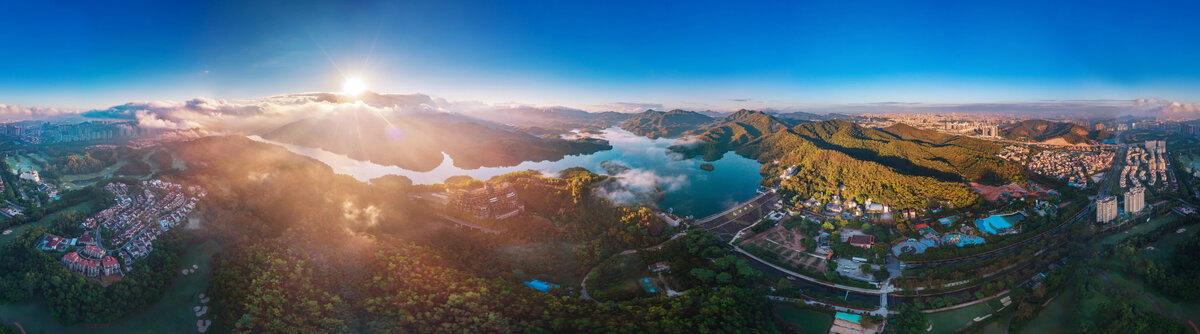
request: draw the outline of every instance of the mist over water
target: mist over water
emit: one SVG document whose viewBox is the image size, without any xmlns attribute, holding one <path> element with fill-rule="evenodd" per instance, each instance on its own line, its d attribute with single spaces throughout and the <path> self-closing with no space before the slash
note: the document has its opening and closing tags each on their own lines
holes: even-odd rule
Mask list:
<svg viewBox="0 0 1200 334">
<path fill-rule="evenodd" d="M 359 160 L 320 149 L 275 142 L 255 136 L 248 137 L 254 140 L 279 145 L 295 153 L 316 159 L 330 166 L 336 173 L 349 175 L 363 182 L 385 175 L 399 175 L 407 177 L 417 184 L 431 184 L 440 183 L 450 176 L 465 175 L 481 180 L 516 171 L 535 170 L 545 173 L 555 173 L 571 167 L 583 167 L 595 173 L 608 175 L 601 162 L 610 161 L 629 168 L 616 174 L 624 190 L 601 193 L 619 203 L 630 204 L 624 200 L 645 191 L 653 191 L 660 186 L 665 198 L 656 204 L 663 210 L 670 210 L 679 215 L 701 217 L 722 211 L 737 202 L 753 197 L 759 187 L 761 163 L 729 152 L 720 160 L 709 162 L 716 167 L 712 172 L 698 168 L 703 161 L 697 159 L 679 160 L 666 149 L 677 141 L 673 139 L 650 139 L 616 128 L 603 130 L 603 138 L 609 141 L 613 149 L 585 155 L 568 156 L 556 161 L 525 162 L 512 167 L 486 167 L 475 169 L 464 169 L 454 166 L 451 157 L 444 154 L 443 163 L 429 172 L 421 172 Z"/>
</svg>

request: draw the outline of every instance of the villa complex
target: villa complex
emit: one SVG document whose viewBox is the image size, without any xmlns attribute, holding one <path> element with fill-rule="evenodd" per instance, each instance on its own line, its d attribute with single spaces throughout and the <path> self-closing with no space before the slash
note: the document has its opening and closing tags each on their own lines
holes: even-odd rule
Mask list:
<svg viewBox="0 0 1200 334">
<path fill-rule="evenodd" d="M 188 187 L 186 193 L 182 185 L 159 180 L 141 181 L 142 192 L 138 194 L 131 192 L 128 185 L 121 183 L 111 183 L 105 186 L 106 190 L 114 195 L 117 204 L 83 220 L 80 225 L 85 231 L 81 236 L 69 239 L 50 234 L 43 237 L 36 247 L 43 251 L 67 252 L 59 262 L 75 272 L 91 277 L 114 275 L 122 275 L 122 262 L 126 271 L 130 270 L 135 259 L 147 256 L 153 249 L 152 243 L 158 236 L 184 222 L 199 200 L 207 194 L 199 187 Z M 117 261 L 113 255 L 119 256 L 123 261 Z"/>
<path fill-rule="evenodd" d="M 466 216 L 477 219 L 486 219 L 503 220 L 518 215 L 523 211 L 524 207 L 511 184 L 506 182 L 494 185 L 488 182 L 484 187 L 471 190 L 465 190 L 461 189 L 450 191 L 447 201 L 447 206 Z"/>
</svg>

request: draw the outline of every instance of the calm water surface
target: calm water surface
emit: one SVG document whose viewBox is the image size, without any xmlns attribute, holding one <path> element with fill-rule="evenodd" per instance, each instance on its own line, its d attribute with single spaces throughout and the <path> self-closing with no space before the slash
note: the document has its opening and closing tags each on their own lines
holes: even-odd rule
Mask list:
<svg viewBox="0 0 1200 334">
<path fill-rule="evenodd" d="M 446 154 L 441 165 L 430 171 L 422 172 L 353 159 L 346 156 L 319 149 L 281 143 L 251 135 L 252 140 L 279 145 L 293 152 L 319 160 L 332 167 L 336 173 L 349 175 L 364 182 L 385 175 L 403 175 L 417 184 L 429 184 L 440 183 L 450 176 L 465 175 L 481 180 L 516 171 L 532 170 L 553 173 L 572 167 L 582 167 L 599 174 L 608 174 L 600 164 L 605 161 L 612 161 L 632 168 L 617 175 L 623 183 L 635 189 L 656 183 L 665 190 L 665 198 L 657 205 L 663 210 L 672 210 L 676 214 L 703 217 L 723 210 L 738 202 L 753 197 L 759 187 L 761 165 L 757 161 L 730 153 L 712 163 L 716 169 L 710 172 L 699 169 L 701 161 L 697 159 L 679 160 L 669 154 L 668 147 L 675 143 L 674 139 L 650 139 L 616 128 L 603 130 L 603 138 L 609 141 L 613 149 L 585 155 L 568 156 L 556 161 L 524 162 L 516 166 L 464 169 L 454 166 L 451 158 Z"/>
</svg>

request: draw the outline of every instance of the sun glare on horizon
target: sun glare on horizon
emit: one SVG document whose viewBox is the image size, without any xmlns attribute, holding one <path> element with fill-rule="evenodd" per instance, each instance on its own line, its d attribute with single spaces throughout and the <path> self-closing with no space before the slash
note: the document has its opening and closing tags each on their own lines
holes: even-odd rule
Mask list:
<svg viewBox="0 0 1200 334">
<path fill-rule="evenodd" d="M 366 85 L 364 81 L 360 78 L 356 77 L 349 77 L 344 81 L 342 90 L 343 94 L 355 96 L 359 95 L 366 90 Z"/>
</svg>

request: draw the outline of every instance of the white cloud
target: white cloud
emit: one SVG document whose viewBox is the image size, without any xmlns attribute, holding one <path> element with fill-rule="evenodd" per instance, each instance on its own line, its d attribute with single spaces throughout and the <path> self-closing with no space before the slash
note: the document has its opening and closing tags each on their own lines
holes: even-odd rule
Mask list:
<svg viewBox="0 0 1200 334">
<path fill-rule="evenodd" d="M 1160 116 L 1168 118 L 1191 119 L 1200 118 L 1200 106 L 1190 103 L 1182 103 L 1163 99 L 1151 98 L 1142 98 L 1134 101 L 1134 109 L 1153 116 Z"/>
<path fill-rule="evenodd" d="M 591 106 L 593 111 L 613 111 L 625 113 L 636 113 L 643 112 L 649 109 L 661 110 L 665 109 L 663 104 L 659 103 L 622 102 L 612 102 L 609 103 Z"/>
<path fill-rule="evenodd" d="M 652 170 L 636 169 L 624 169 L 614 176 L 614 180 L 598 186 L 594 189 L 595 194 L 606 198 L 619 205 L 636 205 L 655 206 L 658 200 L 662 198 L 666 192 L 676 191 L 687 185 L 688 180 L 686 175 L 663 176 Z"/>
<path fill-rule="evenodd" d="M 65 109 L 52 108 L 32 107 L 29 108 L 15 105 L 0 104 L 0 118 L 11 120 L 20 119 L 39 118 L 75 114 L 79 111 Z"/>
</svg>

